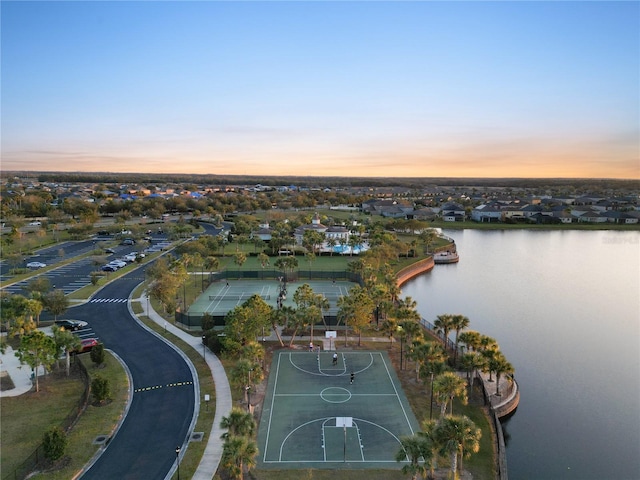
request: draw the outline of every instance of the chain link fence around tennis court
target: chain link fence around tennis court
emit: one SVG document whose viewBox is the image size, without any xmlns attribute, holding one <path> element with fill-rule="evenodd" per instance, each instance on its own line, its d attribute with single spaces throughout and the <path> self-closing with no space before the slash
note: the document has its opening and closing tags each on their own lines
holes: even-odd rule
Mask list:
<svg viewBox="0 0 640 480">
<path fill-rule="evenodd" d="M 284 273 L 280 270 L 270 269 L 261 270 L 227 270 L 209 273 L 208 284 L 230 280 L 272 280 L 279 281 L 284 278 L 289 282 L 296 282 L 309 280 L 326 281 L 349 281 L 363 286 L 363 280 L 359 274 L 344 270 L 340 271 L 332 270 L 299 270 Z M 194 313 L 175 311 L 175 321 L 190 330 L 198 330 L 202 328 L 203 312 L 192 312 Z M 209 313 L 215 327 L 224 327 L 226 314 Z M 324 319 L 326 325 L 337 326 L 337 316 L 334 311 L 325 312 Z M 224 299 L 233 300 L 241 300 L 250 298 L 252 294 L 242 294 L 240 295 L 225 295 Z M 327 294 L 328 300 L 335 300 L 339 297 Z M 270 295 L 263 295 L 263 299 L 270 300 Z"/>
</svg>

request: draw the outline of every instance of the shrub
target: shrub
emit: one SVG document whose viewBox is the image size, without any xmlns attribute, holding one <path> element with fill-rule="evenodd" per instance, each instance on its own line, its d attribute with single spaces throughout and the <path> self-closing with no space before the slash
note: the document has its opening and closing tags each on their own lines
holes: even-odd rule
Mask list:
<svg viewBox="0 0 640 480">
<path fill-rule="evenodd" d="M 110 383 L 108 379 L 100 375 L 96 375 L 91 384 L 91 391 L 93 396 L 97 403 L 101 403 L 110 398 Z"/>
<path fill-rule="evenodd" d="M 105 355 L 104 348 L 103 344 L 100 343 L 92 348 L 90 352 L 90 356 L 93 363 L 97 366 L 98 366 L 104 363 L 105 359 Z"/>
<path fill-rule="evenodd" d="M 59 427 L 52 427 L 44 433 L 43 440 L 44 457 L 53 462 L 61 458 L 64 454 L 67 444 L 67 438 L 65 432 Z"/>
</svg>

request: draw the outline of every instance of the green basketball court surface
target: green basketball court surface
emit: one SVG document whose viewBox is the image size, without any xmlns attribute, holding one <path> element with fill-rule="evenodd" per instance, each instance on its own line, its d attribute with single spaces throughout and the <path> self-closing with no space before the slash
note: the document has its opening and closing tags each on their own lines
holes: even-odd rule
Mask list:
<svg viewBox="0 0 640 480">
<path fill-rule="evenodd" d="M 332 351 L 312 352 L 283 350 L 274 355 L 259 429 L 258 440 L 260 451 L 259 466 L 263 468 L 385 468 L 400 468 L 401 464 L 394 460 L 400 447 L 399 437 L 419 432 L 419 425 L 410 407 L 386 353 L 379 351 L 338 351 L 335 364 Z M 351 373 L 355 378 L 351 384 Z"/>
</svg>

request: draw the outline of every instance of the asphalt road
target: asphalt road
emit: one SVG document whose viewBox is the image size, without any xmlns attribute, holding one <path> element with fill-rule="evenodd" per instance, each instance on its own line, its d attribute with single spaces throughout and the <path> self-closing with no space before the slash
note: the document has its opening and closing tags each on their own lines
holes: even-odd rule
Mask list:
<svg viewBox="0 0 640 480">
<path fill-rule="evenodd" d="M 61 317 L 87 321 L 89 325 L 79 336 L 94 336 L 121 358 L 131 373 L 133 394 L 129 410 L 123 423 L 102 454 L 80 478 L 89 480 L 164 479 L 175 469 L 176 447 L 180 446 L 183 451 L 189 436 L 197 398 L 193 373 L 180 352 L 141 326 L 128 311 L 127 300 L 134 288 L 144 280 L 144 266 L 103 287 L 88 303 L 70 309 Z M 68 294 L 90 283 L 90 272 L 96 270 L 90 259 L 83 259 L 43 274 L 50 278 L 51 283 Z M 38 256 L 25 261 L 36 260 L 51 265 L 92 250 L 96 245 L 96 239 L 87 241 L 71 242 L 40 250 Z M 138 249 L 118 245 L 107 261 Z M 205 234 L 216 235 L 222 230 L 202 222 Z M 12 293 L 23 293 L 24 281 L 5 288 Z M 165 242 L 167 237 L 154 235 L 154 246 Z M 49 317 L 45 312 L 41 319 Z"/>
<path fill-rule="evenodd" d="M 183 448 L 188 438 L 196 400 L 193 374 L 184 359 L 175 349 L 140 326 L 130 314 L 125 302 L 116 300 L 126 299 L 144 275 L 141 268 L 108 285 L 89 303 L 68 310 L 65 317 L 89 322 L 90 326 L 106 347 L 112 350 L 122 358 L 130 371 L 133 381 L 133 396 L 129 411 L 121 427 L 101 456 L 83 475 L 82 479 L 164 479 L 175 465 L 177 445 Z"/>
</svg>

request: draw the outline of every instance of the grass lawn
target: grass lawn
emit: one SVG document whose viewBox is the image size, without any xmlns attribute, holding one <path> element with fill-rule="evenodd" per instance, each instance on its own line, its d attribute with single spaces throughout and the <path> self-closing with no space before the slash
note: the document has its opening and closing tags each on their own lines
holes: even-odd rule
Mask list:
<svg viewBox="0 0 640 480">
<path fill-rule="evenodd" d="M 11 472 L 33 452 L 41 442 L 44 431 L 53 426 L 59 426 L 66 417 L 77 405 L 85 388 L 79 373 L 68 378 L 62 373 L 56 372 L 40 380 L 41 390 L 38 394 L 34 391 L 15 397 L 2 398 L 2 424 L 1 428 L 2 440 L 1 462 L 3 474 Z M 105 406 L 97 407 L 89 404 L 67 436 L 68 442 L 65 465 L 63 469 L 40 474 L 31 478 L 64 479 L 71 478 L 88 462 L 99 448 L 91 444 L 98 435 L 110 435 L 122 413 L 127 399 L 128 383 L 126 375 L 120 363 L 108 353 L 104 367 L 96 368 L 87 354 L 78 357 L 86 366 L 90 376 L 99 373 L 110 380 L 112 401 Z"/>
<path fill-rule="evenodd" d="M 66 377 L 63 372 L 57 372 L 38 379 L 40 390 L 37 394 L 34 388 L 29 392 L 19 396 L 2 398 L 0 418 L 1 422 L 0 433 L 2 440 L 2 448 L 0 452 L 0 468 L 4 476 L 12 472 L 35 451 L 41 442 L 43 434 L 48 428 L 60 425 L 67 416 L 77 405 L 85 388 L 79 374 Z"/>
</svg>

